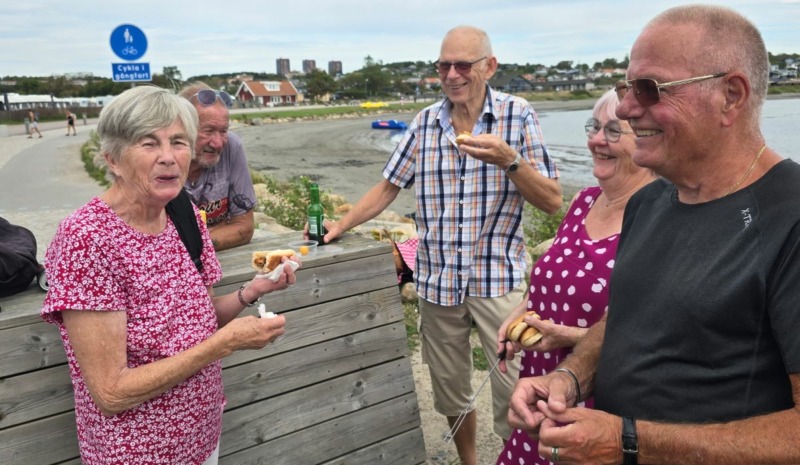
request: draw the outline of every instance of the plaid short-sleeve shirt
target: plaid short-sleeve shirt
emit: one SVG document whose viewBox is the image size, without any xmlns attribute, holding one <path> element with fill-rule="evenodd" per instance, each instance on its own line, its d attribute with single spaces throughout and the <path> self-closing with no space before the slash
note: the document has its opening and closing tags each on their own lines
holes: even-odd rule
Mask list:
<svg viewBox="0 0 800 465">
<path fill-rule="evenodd" d="M 500 167 L 486 163 L 460 153 L 455 142 L 456 135 L 449 112 L 450 102 L 446 99 L 426 108 L 417 115 L 392 155 L 382 174 L 390 182 L 403 188 L 416 187 L 417 228 L 420 241 L 416 259 L 415 279 L 419 296 L 439 305 L 452 306 L 461 303 L 465 296 L 494 297 L 508 293 L 519 284 L 525 272 L 522 218 L 524 199 Z M 548 155 L 535 112 L 526 100 L 493 90 L 488 86 L 483 112 L 473 128 L 473 134 L 496 134 L 504 140 L 541 174 L 550 178 L 558 178 L 556 163 Z"/>
</svg>

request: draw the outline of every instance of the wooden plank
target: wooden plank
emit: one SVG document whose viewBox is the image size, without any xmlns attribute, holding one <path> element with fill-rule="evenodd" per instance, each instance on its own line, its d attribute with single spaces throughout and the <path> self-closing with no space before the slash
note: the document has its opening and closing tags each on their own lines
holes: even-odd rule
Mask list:
<svg viewBox="0 0 800 465">
<path fill-rule="evenodd" d="M 318 344 L 308 349 L 303 349 L 229 368 L 223 371 L 223 378 L 227 402 L 226 411 L 260 400 L 296 390 L 304 386 L 311 385 L 393 360 L 404 356 L 408 353 L 404 326 L 402 321 L 388 326 L 384 326 Z"/>
<path fill-rule="evenodd" d="M 45 417 L 69 411 L 74 409 L 74 393 L 67 366 L 59 366 L 4 379 L 0 386 L 0 429 L 12 426 Z"/>
<path fill-rule="evenodd" d="M 224 286 L 250 279 L 253 273 L 250 263 L 252 252 L 256 250 L 268 250 L 278 248 L 287 248 L 288 242 L 298 239 L 299 232 L 290 232 L 256 240 L 243 246 L 216 253 L 224 271 L 224 276 L 217 286 Z M 356 234 L 346 234 L 333 244 L 324 246 L 316 257 L 307 257 L 304 261 L 304 266 L 308 269 L 372 256 L 388 254 L 391 260 L 391 245 Z M 41 321 L 39 314 L 46 294 L 35 286 L 25 292 L 8 297 L 0 298 L 0 331 L 11 328 L 35 323 Z"/>
<path fill-rule="evenodd" d="M 274 395 L 313 383 L 408 355 L 404 323 L 399 322 L 317 343 L 312 350 L 317 354 L 313 359 L 298 366 L 297 355 L 293 353 L 256 359 L 251 363 L 227 368 L 222 372 L 229 409 L 254 400 Z M 5 428 L 36 419 L 65 412 L 74 408 L 73 390 L 66 364 L 7 378 L 0 385 L 0 428 Z M 246 351 L 251 355 L 257 351 Z M 300 326 L 308 326 L 301 322 Z"/>
<path fill-rule="evenodd" d="M 290 434 L 220 458 L 220 464 L 229 465 L 306 465 L 319 464 L 338 458 L 343 458 L 345 464 L 347 454 L 388 438 L 419 428 L 420 423 L 416 395 L 409 393 L 401 397 L 332 420 L 317 424 L 307 429 Z M 424 454 L 424 444 L 421 440 L 412 451 L 406 452 L 410 455 Z M 324 403 L 327 399 L 321 398 L 317 403 Z M 379 465 L 383 462 L 372 462 Z"/>
<path fill-rule="evenodd" d="M 22 293 L 7 297 L 0 298 L 0 331 L 6 329 L 41 321 L 39 314 L 46 294 L 36 286 L 32 286 L 31 288 Z"/>
<path fill-rule="evenodd" d="M 289 353 L 224 370 L 223 375 L 228 404 L 225 412 L 246 404 L 282 393 L 295 391 L 303 386 L 332 378 L 406 355 L 407 349 L 404 324 L 398 323 L 347 336 L 320 344 L 313 349 L 318 355 L 309 363 L 297 364 L 298 354 Z M 8 379 L 0 385 L 0 408 L 0 427 L 8 428 L 24 422 L 52 415 L 63 426 L 63 422 L 58 414 L 67 411 L 72 415 L 73 393 L 66 366 L 52 368 Z M 74 421 L 69 426 L 68 435 L 77 443 Z M 14 443 L 20 439 L 9 435 L 2 441 Z M 61 383 L 56 383 L 52 378 L 57 376 L 63 379 Z M 27 435 L 27 430 L 12 430 Z M 41 425 L 49 419 L 34 422 Z"/>
<path fill-rule="evenodd" d="M 399 301 L 399 296 L 396 288 L 388 288 L 318 305 L 302 308 L 285 313 L 287 321 L 285 335 L 260 351 L 239 351 L 223 360 L 223 367 L 228 367 L 301 347 L 313 346 L 319 342 L 366 330 L 378 326 L 402 321 L 403 317 L 402 306 Z"/>
<path fill-rule="evenodd" d="M 284 435 L 303 430 L 317 424 L 378 404 L 397 404 L 392 399 L 414 392 L 414 382 L 409 359 L 405 358 L 380 365 L 244 406 L 227 412 L 223 418 L 223 428 L 220 454 L 224 455 L 258 445 Z M 371 418 L 372 428 L 378 432 L 384 432 L 383 419 L 377 416 Z M 351 438 L 343 430 L 340 440 L 348 443 Z M 312 437 L 306 436 L 307 441 L 311 441 Z"/>
<path fill-rule="evenodd" d="M 253 362 L 225 369 L 223 375 L 228 409 L 315 383 L 408 355 L 404 325 L 400 321 L 392 324 L 322 342 L 314 346 L 313 351 L 317 355 L 301 364 L 297 363 L 298 357 L 304 354 L 289 353 L 258 359 Z M 0 429 L 72 410 L 74 406 L 74 396 L 67 366 L 61 365 L 43 370 L 36 371 L 5 379 L 0 385 Z"/>
<path fill-rule="evenodd" d="M 392 287 L 397 291 L 397 278 L 392 255 L 383 254 L 309 269 L 300 268 L 297 272 L 297 284 L 291 287 L 265 296 L 261 299 L 271 311 L 280 312 L 330 301 L 379 289 Z M 242 283 L 251 280 L 254 272 L 250 272 L 239 281 L 215 287 L 215 292 L 223 294 L 235 291 Z"/>
<path fill-rule="evenodd" d="M 379 255 L 391 254 L 392 250 L 389 244 L 381 242 L 355 234 L 345 234 L 341 239 L 331 244 L 319 247 L 316 256 L 300 256 L 304 269 L 309 269 Z M 288 248 L 288 242 L 299 240 L 298 233 L 293 232 L 272 237 L 218 253 L 217 256 L 224 271 L 224 275 L 219 284 L 224 285 L 241 281 L 250 277 L 254 271 L 250 264 L 253 251 L 263 250 L 284 249 Z"/>
<path fill-rule="evenodd" d="M 422 429 L 418 428 L 392 437 L 364 448 L 352 452 L 345 456 L 326 462 L 321 465 L 371 465 L 375 464 L 390 465 L 411 465 L 424 464 L 427 460 Z"/>
<path fill-rule="evenodd" d="M 0 361 L 0 379 L 12 375 L 47 367 L 66 363 L 66 356 L 60 334 L 57 327 L 41 320 L 29 325 L 19 326 L 0 331 Z"/>
<path fill-rule="evenodd" d="M 322 359 L 349 367 L 349 357 L 358 357 L 358 351 L 369 357 L 375 343 L 371 335 L 356 335 L 371 328 L 389 325 L 386 329 L 381 329 L 380 334 L 394 334 L 383 341 L 393 343 L 391 357 L 401 357 L 408 354 L 402 317 L 402 311 L 395 288 L 378 291 L 345 299 L 328 304 L 309 307 L 293 311 L 287 317 L 287 333 L 274 344 L 260 351 L 243 351 L 235 353 L 223 361 L 223 367 L 227 368 L 254 360 L 265 359 L 268 363 L 293 372 L 291 362 L 287 367 L 281 359 L 273 360 L 275 355 L 307 346 L 314 346 L 313 350 L 318 350 L 320 344 L 333 340 L 324 350 Z M 15 328 L 4 333 L 14 333 L 15 337 L 0 340 L 0 346 L 13 349 L 21 333 L 29 340 L 35 340 L 44 345 L 40 349 L 31 343 L 26 351 L 22 352 L 32 359 L 24 367 L 21 358 L 5 353 L 6 359 L 0 368 L 5 376 L 10 371 L 19 376 L 6 376 L 0 384 L 0 427 L 7 427 L 39 417 L 63 412 L 72 405 L 72 390 L 60 340 L 54 326 L 42 322 L 27 329 L 37 328 L 50 333 L 51 338 L 58 338 L 58 342 L 46 342 L 49 338 L 41 337 L 31 338 L 24 334 L 24 328 Z M 40 357 L 55 344 L 53 351 L 62 355 L 56 358 L 60 363 L 47 369 L 32 371 L 38 366 L 48 362 L 47 357 Z M 329 347 L 341 346 L 352 353 L 341 353 L 344 360 L 335 360 L 336 356 Z M 363 338 L 366 345 L 359 344 L 359 338 Z"/>
<path fill-rule="evenodd" d="M 79 453 L 74 412 L 68 412 L 56 416 L 0 430 L 0 464 L 50 464 L 73 459 L 79 457 Z"/>
<path fill-rule="evenodd" d="M 344 317 L 346 324 L 356 324 L 363 328 L 362 321 L 357 323 L 358 318 L 383 318 L 384 311 L 391 311 L 391 318 L 395 318 L 397 309 L 402 319 L 402 314 L 394 271 L 389 262 L 388 256 L 384 254 L 383 259 L 379 256 L 350 261 L 345 264 L 328 265 L 311 270 L 301 270 L 298 275 L 298 284 L 286 290 L 267 295 L 263 300 L 270 311 L 284 312 L 303 307 L 314 307 L 318 312 L 318 318 L 328 321 L 335 317 L 328 315 L 327 308 L 336 309 L 336 318 Z M 13 327 L 0 331 L 0 358 L 4 361 L 0 366 L 0 377 L 7 376 L 65 363 L 66 357 L 57 327 L 41 321 L 37 313 L 36 320 L 31 324 Z M 231 292 L 239 285 L 217 287 L 217 293 Z M 291 315 L 287 331 L 293 331 L 293 319 L 303 315 Z M 245 311 L 241 315 L 258 314 L 255 307 Z M 383 289 L 384 293 L 378 295 L 368 292 L 376 289 Z M 266 350 L 283 350 L 279 343 Z M 325 329 L 316 324 L 315 331 Z M 324 308 L 314 306 L 326 303 Z M 300 319 L 297 323 L 308 324 Z M 330 328 L 323 333 L 332 333 Z M 337 324 L 345 323 L 337 320 Z"/>
</svg>

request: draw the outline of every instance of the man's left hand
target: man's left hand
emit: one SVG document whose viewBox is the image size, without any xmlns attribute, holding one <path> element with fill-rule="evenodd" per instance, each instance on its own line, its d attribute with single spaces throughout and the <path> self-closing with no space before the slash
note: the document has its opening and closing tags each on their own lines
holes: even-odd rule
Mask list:
<svg viewBox="0 0 800 465">
<path fill-rule="evenodd" d="M 544 401 L 539 401 L 538 408 L 546 417 L 541 424 L 539 431 L 539 454 L 548 459 L 552 459 L 554 448 L 558 448 L 558 463 L 602 464 L 621 463 L 622 459 L 622 451 L 620 442 L 622 418 L 597 410 L 579 407 L 568 409 L 564 412 L 560 413 L 553 412 Z"/>
</svg>

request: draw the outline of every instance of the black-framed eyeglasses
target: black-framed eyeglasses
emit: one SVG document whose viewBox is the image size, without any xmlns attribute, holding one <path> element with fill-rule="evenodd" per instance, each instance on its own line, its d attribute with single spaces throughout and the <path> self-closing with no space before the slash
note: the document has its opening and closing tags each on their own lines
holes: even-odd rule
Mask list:
<svg viewBox="0 0 800 465">
<path fill-rule="evenodd" d="M 209 106 L 213 105 L 218 97 L 226 107 L 230 108 L 233 104 L 232 98 L 227 92 L 223 91 L 217 91 L 210 89 L 204 89 L 197 92 L 193 97 L 196 97 L 199 103 L 204 106 Z"/>
<path fill-rule="evenodd" d="M 724 76 L 729 73 L 723 72 L 714 74 L 696 77 L 664 83 L 659 83 L 655 80 L 646 78 L 620 81 L 616 84 L 615 89 L 619 100 L 622 101 L 629 89 L 633 89 L 635 98 L 641 106 L 651 106 L 657 104 L 660 100 L 660 91 L 662 88 L 686 84 L 693 83 Z"/>
<path fill-rule="evenodd" d="M 451 67 L 454 67 L 458 74 L 464 75 L 470 72 L 474 64 L 489 57 L 485 56 L 471 62 L 467 61 L 450 62 L 444 61 L 437 61 L 433 64 L 435 68 L 440 74 L 444 75 L 448 73 Z"/>
<path fill-rule="evenodd" d="M 610 121 L 603 126 L 600 121 L 594 118 L 589 118 L 585 125 L 585 131 L 588 138 L 591 138 L 595 135 L 602 129 L 606 140 L 611 143 L 618 142 L 622 134 L 632 134 L 634 131 L 627 130 L 623 130 L 620 125 L 619 121 L 615 120 Z"/>
</svg>

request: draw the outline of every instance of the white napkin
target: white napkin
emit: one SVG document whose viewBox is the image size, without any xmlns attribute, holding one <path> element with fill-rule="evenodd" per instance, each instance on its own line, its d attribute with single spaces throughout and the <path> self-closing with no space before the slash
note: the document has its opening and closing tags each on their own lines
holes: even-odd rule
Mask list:
<svg viewBox="0 0 800 465">
<path fill-rule="evenodd" d="M 261 303 L 258 308 L 258 311 L 261 318 L 274 318 L 277 316 L 275 313 L 266 311 L 266 307 L 264 303 Z"/>
<path fill-rule="evenodd" d="M 280 264 L 274 269 L 269 273 L 262 273 L 256 274 L 255 278 L 270 278 L 274 283 L 278 281 L 284 269 L 284 265 L 288 264 L 292 270 L 292 271 L 296 271 L 300 266 L 298 263 L 291 260 L 287 260 L 287 261 Z"/>
</svg>

